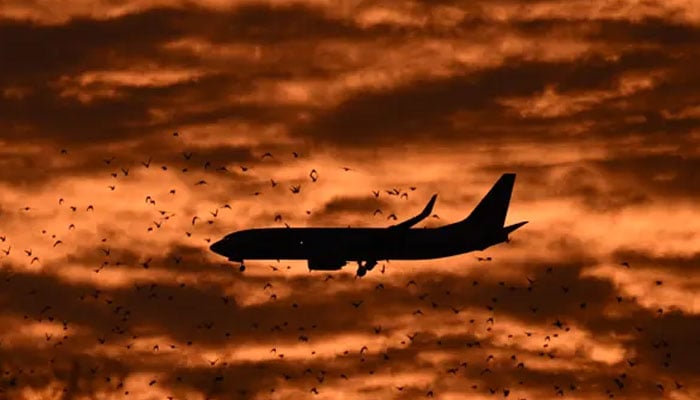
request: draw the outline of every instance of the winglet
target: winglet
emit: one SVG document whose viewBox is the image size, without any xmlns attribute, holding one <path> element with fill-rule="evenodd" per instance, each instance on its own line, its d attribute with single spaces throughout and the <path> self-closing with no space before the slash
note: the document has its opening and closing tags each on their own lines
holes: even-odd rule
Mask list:
<svg viewBox="0 0 700 400">
<path fill-rule="evenodd" d="M 437 196 L 435 193 L 430 200 L 421 213 L 412 218 L 402 222 L 396 225 L 391 226 L 390 228 L 397 229 L 406 229 L 411 227 L 429 216 L 432 212 Z"/>
</svg>

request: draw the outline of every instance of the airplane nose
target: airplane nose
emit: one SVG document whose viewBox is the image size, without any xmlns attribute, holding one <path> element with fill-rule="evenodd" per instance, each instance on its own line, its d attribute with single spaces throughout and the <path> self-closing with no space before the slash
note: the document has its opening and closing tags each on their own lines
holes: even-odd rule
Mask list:
<svg viewBox="0 0 700 400">
<path fill-rule="evenodd" d="M 223 252 L 225 247 L 223 241 L 224 240 L 221 240 L 216 242 L 210 246 L 210 250 L 215 253 L 222 255 L 226 255 Z"/>
</svg>

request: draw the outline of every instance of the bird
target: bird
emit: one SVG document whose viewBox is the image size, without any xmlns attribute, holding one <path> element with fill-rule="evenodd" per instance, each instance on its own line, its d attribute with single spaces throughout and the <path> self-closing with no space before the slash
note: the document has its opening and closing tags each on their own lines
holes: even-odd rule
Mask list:
<svg viewBox="0 0 700 400">
<path fill-rule="evenodd" d="M 141 162 L 141 163 L 145 168 L 149 168 L 151 163 L 151 158 L 150 156 L 146 162 Z"/>
<path fill-rule="evenodd" d="M 380 193 L 379 191 L 372 190 L 372 194 L 373 194 L 375 198 L 378 198 Z"/>
<path fill-rule="evenodd" d="M 318 179 L 318 174 L 316 170 L 314 169 L 313 168 L 309 174 L 310 179 L 311 177 L 312 182 L 316 182 Z"/>
<path fill-rule="evenodd" d="M 297 185 L 295 186 L 291 186 L 290 189 L 292 193 L 297 194 L 301 191 L 300 190 L 301 185 Z"/>
<path fill-rule="evenodd" d="M 265 159 L 263 158 L 267 157 L 273 158 L 273 155 L 269 152 L 264 153 L 261 157 L 261 159 Z"/>
</svg>

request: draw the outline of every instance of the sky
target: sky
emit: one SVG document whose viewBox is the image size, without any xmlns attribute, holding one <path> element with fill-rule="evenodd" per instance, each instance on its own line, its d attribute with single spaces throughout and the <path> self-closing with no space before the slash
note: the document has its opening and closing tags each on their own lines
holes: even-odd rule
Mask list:
<svg viewBox="0 0 700 400">
<path fill-rule="evenodd" d="M 334 1 L 0 0 L 0 269 L 0 399 L 400 399 L 437 398 L 700 399 L 700 74 L 700 3 L 693 0 L 494 0 Z M 384 262 L 359 280 L 354 262 L 337 272 L 309 271 L 305 261 L 249 261 L 245 272 L 207 248 L 227 233 L 248 228 L 326 226 L 385 227 L 417 214 L 435 192 L 438 196 L 434 214 L 417 227 L 434 227 L 464 219 L 502 173 L 518 174 L 506 223 L 530 220 L 506 242 L 480 252 L 436 260 Z"/>
</svg>

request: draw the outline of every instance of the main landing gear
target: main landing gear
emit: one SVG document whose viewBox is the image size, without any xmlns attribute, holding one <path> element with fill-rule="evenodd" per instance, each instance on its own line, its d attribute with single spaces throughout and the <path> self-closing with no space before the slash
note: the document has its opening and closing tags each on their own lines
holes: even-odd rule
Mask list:
<svg viewBox="0 0 700 400">
<path fill-rule="evenodd" d="M 239 271 L 242 272 L 244 272 L 246 268 L 244 262 L 244 260 L 240 259 L 229 258 L 229 261 L 233 262 L 237 262 L 240 263 L 239 267 Z"/>
<path fill-rule="evenodd" d="M 377 264 L 377 261 L 371 260 L 369 261 L 365 261 L 364 263 L 361 261 L 357 261 L 358 265 L 357 273 L 356 273 L 358 277 L 362 277 L 366 275 L 367 271 L 371 271 Z"/>
</svg>

